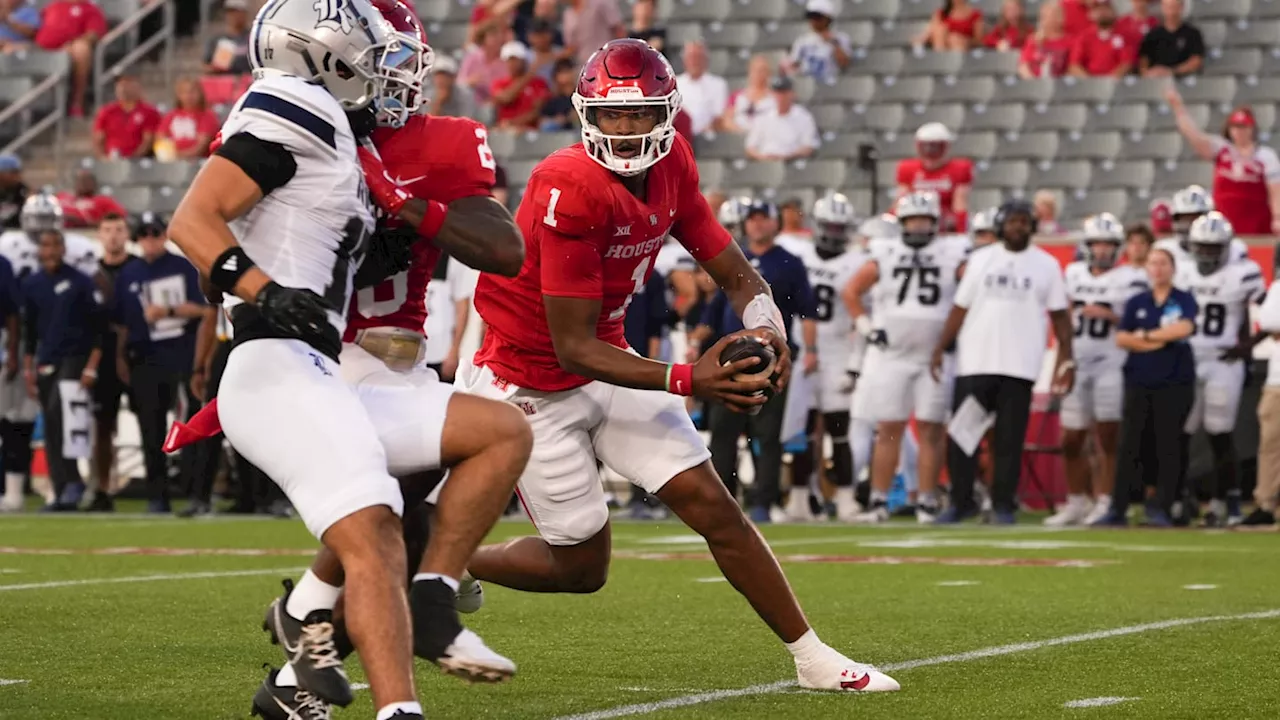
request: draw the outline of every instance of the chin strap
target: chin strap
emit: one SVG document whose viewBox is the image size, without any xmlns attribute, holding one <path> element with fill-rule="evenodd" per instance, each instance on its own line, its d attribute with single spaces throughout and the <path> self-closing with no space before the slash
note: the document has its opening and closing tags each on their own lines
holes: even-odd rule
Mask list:
<svg viewBox="0 0 1280 720">
<path fill-rule="evenodd" d="M 785 342 L 788 338 L 782 313 L 770 295 L 762 293 L 755 296 L 743 311 L 742 319 L 745 329 L 767 328 L 771 330 L 781 339 Z"/>
</svg>

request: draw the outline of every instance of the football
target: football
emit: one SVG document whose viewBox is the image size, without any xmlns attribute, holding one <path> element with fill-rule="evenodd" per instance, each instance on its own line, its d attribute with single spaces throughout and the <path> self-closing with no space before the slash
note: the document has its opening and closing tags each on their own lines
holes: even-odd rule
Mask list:
<svg viewBox="0 0 1280 720">
<path fill-rule="evenodd" d="M 720 354 L 719 362 L 723 366 L 748 358 L 754 358 L 758 361 L 733 377 L 736 381 L 749 380 L 765 377 L 776 380 L 777 355 L 770 344 L 754 336 L 738 338 L 727 344 Z M 770 398 L 774 390 L 770 387 L 758 393 Z"/>
</svg>

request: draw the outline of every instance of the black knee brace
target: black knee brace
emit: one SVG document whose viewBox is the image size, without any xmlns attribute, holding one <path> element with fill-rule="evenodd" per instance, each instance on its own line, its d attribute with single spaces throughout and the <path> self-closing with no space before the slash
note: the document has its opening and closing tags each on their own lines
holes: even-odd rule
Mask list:
<svg viewBox="0 0 1280 720">
<path fill-rule="evenodd" d="M 3 443 L 3 467 L 4 473 L 17 473 L 29 476 L 32 459 L 31 439 L 34 433 L 34 423 L 3 421 L 0 425 L 0 437 Z"/>
</svg>

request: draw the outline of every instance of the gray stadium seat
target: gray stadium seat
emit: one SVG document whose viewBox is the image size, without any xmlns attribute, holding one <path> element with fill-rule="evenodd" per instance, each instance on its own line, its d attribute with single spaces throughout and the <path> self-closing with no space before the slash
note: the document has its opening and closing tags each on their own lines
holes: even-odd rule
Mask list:
<svg viewBox="0 0 1280 720">
<path fill-rule="evenodd" d="M 31 91 L 34 85 L 33 80 L 29 77 L 0 77 L 0 107 L 6 106 Z"/>
<path fill-rule="evenodd" d="M 1010 137 L 1006 137 L 998 144 L 994 157 L 1001 159 L 1024 159 L 1041 161 L 1053 159 L 1057 153 L 1059 146 L 1058 134 L 1051 132 L 1036 132 L 1032 133 L 1023 133 Z"/>
<path fill-rule="evenodd" d="M 845 181 L 847 163 L 835 160 L 802 160 L 789 164 L 785 169 L 784 184 L 786 188 L 810 186 L 834 188 L 842 186 Z"/>
<path fill-rule="evenodd" d="M 896 104 L 889 104 L 881 105 L 877 104 L 868 107 L 860 112 L 856 109 L 849 117 L 849 124 L 852 129 L 867 130 L 877 132 L 896 132 L 903 126 L 906 115 L 904 107 Z"/>
<path fill-rule="evenodd" d="M 759 36 L 759 41 L 756 49 L 761 50 L 771 49 L 789 50 L 795 40 L 809 30 L 807 23 L 801 22 L 791 22 L 771 23 L 765 27 Z"/>
<path fill-rule="evenodd" d="M 888 49 L 869 50 L 865 56 L 854 58 L 851 68 L 853 72 L 866 75 L 889 76 L 896 76 L 901 70 L 904 63 L 905 54 L 902 50 Z"/>
<path fill-rule="evenodd" d="M 1213 77 L 1222 76 L 1241 76 L 1254 75 L 1260 72 L 1263 66 L 1263 51 L 1256 48 L 1242 48 L 1223 50 L 1221 57 L 1212 57 L 1206 59 L 1203 72 L 1207 76 Z"/>
<path fill-rule="evenodd" d="M 1027 112 L 1023 126 L 1026 130 L 1081 131 L 1088 120 L 1089 114 L 1088 108 L 1083 103 L 1062 104 L 1056 103 L 1050 106 L 1032 109 Z"/>
<path fill-rule="evenodd" d="M 1161 78 L 1140 78 L 1132 75 L 1125 77 L 1116 91 L 1117 96 L 1123 98 L 1125 102 L 1135 103 L 1139 102 L 1146 103 L 1164 103 L 1164 93 L 1169 80 Z"/>
<path fill-rule="evenodd" d="M 966 58 L 963 71 L 966 77 L 989 75 L 1001 77 L 1016 75 L 1020 53 L 1014 52 L 1002 52 L 986 50 L 971 52 Z"/>
<path fill-rule="evenodd" d="M 787 12 L 788 0 L 735 0 L 732 9 L 732 15 L 736 20 L 751 21 L 767 21 L 783 19 Z"/>
<path fill-rule="evenodd" d="M 1028 186 L 1031 175 L 1031 168 L 1027 162 L 1020 160 L 1007 160 L 994 162 L 982 167 L 975 169 L 975 187 L 986 188 L 1024 188 Z"/>
<path fill-rule="evenodd" d="M 951 102 L 957 102 L 971 105 L 988 103 L 995 97 L 998 90 L 997 81 L 990 77 L 960 77 L 958 78 L 948 78 L 935 82 L 932 101 L 936 103 Z"/>
<path fill-rule="evenodd" d="M 1236 26 L 1232 28 L 1229 37 L 1229 46 L 1234 47 L 1248 47 L 1257 46 L 1269 51 L 1280 36 L 1280 21 L 1253 19 L 1243 26 Z M 1257 10 L 1257 2 L 1254 9 Z"/>
<path fill-rule="evenodd" d="M 719 160 L 702 159 L 698 161 L 698 167 L 700 179 L 700 185 L 704 188 L 718 188 L 723 186 L 727 174 L 725 163 Z"/>
<path fill-rule="evenodd" d="M 118 187 L 141 182 L 134 179 L 135 169 L 133 161 L 122 159 L 116 160 L 99 160 L 95 161 L 87 160 L 81 165 L 92 170 L 100 185 Z"/>
<path fill-rule="evenodd" d="M 838 132 L 846 127 L 846 116 L 847 112 L 844 106 L 840 104 L 825 104 L 810 108 L 820 131 L 825 132 L 829 131 Z"/>
<path fill-rule="evenodd" d="M 416 0 L 414 7 L 420 18 L 428 18 L 434 21 L 444 21 L 469 20 L 468 10 L 456 0 Z M 434 43 L 433 38 L 428 39 Z"/>
<path fill-rule="evenodd" d="M 708 45 L 712 47 L 738 49 L 749 49 L 754 48 L 761 33 L 760 24 L 751 22 L 734 22 L 721 24 L 712 23 L 704 27 L 705 31 L 704 36 Z"/>
<path fill-rule="evenodd" d="M 879 208 L 873 207 L 873 198 L 870 190 L 850 187 L 845 187 L 839 191 L 848 197 L 852 205 L 860 212 L 869 215 L 878 211 L 882 211 L 888 208 Z M 807 207 L 813 206 L 811 201 Z M 813 199 L 816 200 L 816 192 Z"/>
<path fill-rule="evenodd" d="M 1007 195 L 1002 190 L 985 188 L 981 189 L 976 188 L 970 193 L 969 204 L 970 208 L 975 209 L 983 209 L 997 207 L 1006 199 Z"/>
<path fill-rule="evenodd" d="M 1252 109 L 1259 127 L 1260 133 L 1272 133 L 1276 131 L 1277 108 L 1274 104 L 1267 102 L 1252 103 Z"/>
<path fill-rule="evenodd" d="M 804 104 L 809 103 L 812 99 L 818 84 L 814 78 L 807 76 L 792 77 L 793 87 L 793 91 L 798 102 Z"/>
<path fill-rule="evenodd" d="M 1014 80 L 1006 79 L 1004 86 L 998 92 L 998 96 L 1001 102 L 1048 103 L 1054 98 L 1055 85 L 1053 80 L 1045 78 L 1037 78 L 1029 80 L 1020 79 Z"/>
<path fill-rule="evenodd" d="M 1090 131 L 1117 130 L 1127 132 L 1142 132 L 1148 127 L 1150 111 L 1145 104 L 1119 104 L 1110 106 L 1100 106 L 1090 113 L 1086 126 Z"/>
<path fill-rule="evenodd" d="M 931 99 L 934 83 L 932 77 L 912 77 L 902 78 L 888 77 L 883 79 L 875 91 L 874 100 L 878 103 L 928 103 Z"/>
<path fill-rule="evenodd" d="M 1193 19 L 1196 22 L 1214 18 L 1237 19 L 1249 17 L 1252 4 L 1251 0 L 1199 0 L 1195 3 Z"/>
<path fill-rule="evenodd" d="M 1200 30 L 1206 48 L 1211 50 L 1220 48 L 1227 42 L 1228 36 L 1228 26 L 1226 21 L 1222 20 L 1202 20 L 1196 17 L 1193 21 Z M 1207 58 L 1205 62 L 1210 62 Z"/>
<path fill-rule="evenodd" d="M 1192 82 L 1184 81 L 1178 88 L 1186 105 L 1198 103 L 1209 104 L 1229 104 L 1233 102 L 1237 84 L 1236 80 L 1231 77 L 1215 77 L 1211 78 L 1193 78 Z"/>
<path fill-rule="evenodd" d="M 914 38 L 918 36 L 927 24 L 927 21 L 913 21 L 897 19 L 883 21 L 875 27 L 869 44 L 873 47 L 880 48 L 901 48 L 909 46 Z"/>
<path fill-rule="evenodd" d="M 704 24 L 694 21 L 678 23 L 672 23 L 667 28 L 667 43 L 674 47 L 678 47 L 705 39 L 706 33 Z M 674 56 L 679 53 L 669 53 Z"/>
<path fill-rule="evenodd" d="M 899 11 L 896 15 L 899 19 L 922 20 L 929 20 L 939 8 L 939 4 L 933 0 L 902 0 Z"/>
<path fill-rule="evenodd" d="M 847 132 L 838 134 L 829 140 L 825 139 L 815 154 L 815 158 L 827 158 L 848 161 L 857 157 L 857 147 L 863 143 L 873 143 L 874 138 L 869 133 Z M 852 174 L 857 174 L 856 167 L 850 164 L 847 171 Z"/>
<path fill-rule="evenodd" d="M 882 160 L 877 163 L 876 172 L 877 185 L 882 188 L 891 187 L 896 187 L 897 183 L 897 169 L 899 164 L 899 160 Z"/>
<path fill-rule="evenodd" d="M 502 160 L 515 156 L 516 151 L 516 134 L 508 132 L 490 132 L 488 135 L 488 143 L 492 152 L 497 159 Z"/>
<path fill-rule="evenodd" d="M 893 136 L 882 138 L 877 144 L 877 148 L 882 159 L 901 159 L 916 156 L 916 148 L 913 135 L 909 133 L 902 133 Z"/>
<path fill-rule="evenodd" d="M 1062 188 L 1074 190 L 1088 188 L 1093 174 L 1090 162 L 1082 161 L 1060 161 L 1042 166 L 1036 166 L 1031 169 L 1029 186 L 1044 187 Z"/>
<path fill-rule="evenodd" d="M 1255 0 L 1251 9 L 1254 19 L 1267 18 L 1280 18 L 1280 0 Z M 1272 39 L 1267 42 L 1274 42 Z"/>
<path fill-rule="evenodd" d="M 1155 176 L 1155 166 L 1153 162 L 1146 160 L 1133 161 L 1116 163 L 1101 163 L 1092 178 L 1092 187 L 1099 189 L 1124 188 L 1136 188 L 1149 189 L 1154 184 Z"/>
<path fill-rule="evenodd" d="M 1175 187 L 1180 188 L 1192 184 L 1209 185 L 1212 179 L 1213 171 L 1212 164 L 1206 161 L 1198 160 L 1181 160 L 1172 167 L 1165 167 L 1160 170 L 1158 184 L 1165 187 Z"/>
<path fill-rule="evenodd" d="M 873 44 L 873 39 L 877 32 L 876 26 L 872 21 L 858 21 L 841 23 L 837 27 L 839 31 L 846 33 L 849 37 L 851 45 L 855 48 L 860 48 L 869 46 Z"/>
<path fill-rule="evenodd" d="M 157 162 L 147 159 L 134 163 L 130 183 L 150 185 L 154 187 L 165 186 L 176 186 L 183 187 L 189 184 L 199 169 L 200 163 L 191 161 Z M 116 180 L 115 184 L 121 184 L 125 181 Z"/>
<path fill-rule="evenodd" d="M 110 193 L 115 199 L 131 213 L 137 214 L 147 210 L 153 209 L 153 193 L 151 188 L 147 186 L 117 187 Z M 108 188 L 104 185 L 104 191 Z"/>
<path fill-rule="evenodd" d="M 991 157 L 995 152 L 999 141 L 996 134 L 992 132 L 972 132 L 966 118 L 966 132 L 960 134 L 952 148 L 953 155 L 975 159 L 983 159 Z"/>
<path fill-rule="evenodd" d="M 1110 78 L 1080 78 L 1069 77 L 1061 79 L 1055 90 L 1054 99 L 1055 104 L 1065 102 L 1077 102 L 1095 104 L 1110 102 L 1117 86 L 1117 80 Z"/>
<path fill-rule="evenodd" d="M 722 49 L 709 49 L 708 54 L 708 68 L 711 73 L 723 76 L 729 75 L 737 68 L 745 68 L 744 59 L 737 53 Z M 683 71 L 682 62 L 678 72 Z M 672 58 L 677 61 L 680 58 Z M 775 61 L 774 66 L 778 66 Z"/>
<path fill-rule="evenodd" d="M 562 148 L 578 142 L 581 138 L 580 134 L 576 132 L 531 132 L 516 136 L 516 158 L 541 159 Z"/>
<path fill-rule="evenodd" d="M 433 22 L 426 28 L 430 44 L 438 51 L 442 49 L 461 49 L 465 45 L 468 29 L 468 24 L 464 21 L 447 23 Z"/>
<path fill-rule="evenodd" d="M 140 0 L 99 0 L 96 4 L 100 7 L 103 13 L 110 20 L 109 24 L 113 26 L 137 12 L 140 6 Z"/>
<path fill-rule="evenodd" d="M 505 164 L 504 168 L 506 172 L 508 184 L 512 186 L 522 186 L 526 185 L 538 161 L 530 160 L 522 160 L 520 161 L 513 161 Z"/>
<path fill-rule="evenodd" d="M 185 188 L 178 188 L 167 186 L 162 186 L 157 190 L 153 190 L 149 210 L 167 216 L 171 215 L 177 208 L 185 192 Z"/>
<path fill-rule="evenodd" d="M 666 19 L 668 23 L 695 21 L 703 22 L 708 21 L 724 20 L 729 18 L 733 9 L 732 3 L 728 0 L 672 0 Z"/>
<path fill-rule="evenodd" d="M 971 108 L 966 117 L 966 125 L 969 130 L 1016 131 L 1021 129 L 1028 113 L 1022 104 L 1012 104 L 988 105 L 985 109 Z"/>
<path fill-rule="evenodd" d="M 900 16 L 900 5 L 898 0 L 850 0 L 844 2 L 841 14 L 841 20 L 868 20 L 877 21 Z"/>
<path fill-rule="evenodd" d="M 1170 112 L 1166 106 L 1156 106 L 1150 117 L 1149 130 L 1153 131 L 1176 130 L 1177 128 L 1175 116 Z M 1204 104 L 1187 104 L 1187 112 L 1196 122 L 1199 127 L 1205 128 L 1210 116 L 1210 108 Z"/>
<path fill-rule="evenodd" d="M 876 83 L 873 78 L 862 76 L 842 76 L 833 84 L 819 83 L 815 85 L 811 101 L 815 103 L 841 102 L 848 103 L 869 103 L 876 90 Z"/>
<path fill-rule="evenodd" d="M 926 123 L 935 122 L 940 122 L 954 132 L 961 130 L 964 126 L 965 116 L 965 107 L 959 103 L 950 103 L 946 104 L 930 103 L 921 111 L 908 112 L 905 129 L 913 131 Z"/>
<path fill-rule="evenodd" d="M 906 54 L 901 72 L 904 75 L 952 76 L 959 73 L 964 63 L 964 54 L 957 52 L 941 52 L 925 51 L 918 54 L 914 52 Z"/>
<path fill-rule="evenodd" d="M 1256 105 L 1280 101 L 1280 77 L 1270 76 L 1266 77 L 1248 79 L 1238 84 L 1234 102 L 1238 104 Z"/>
<path fill-rule="evenodd" d="M 24 75 L 47 76 L 52 75 L 70 68 L 69 56 L 63 52 L 53 52 L 33 51 L 6 55 L 9 62 L 3 73 L 7 75 Z"/>
<path fill-rule="evenodd" d="M 1100 160 L 1113 159 L 1117 157 L 1123 144 L 1120 133 L 1116 132 L 1100 132 L 1096 133 L 1083 133 L 1078 139 L 1063 137 L 1058 148 L 1058 159 L 1079 159 Z"/>
<path fill-rule="evenodd" d="M 1124 217 L 1128 208 L 1128 194 L 1122 190 L 1095 190 L 1087 192 L 1081 199 L 1067 198 L 1063 214 L 1076 219 L 1082 219 L 1103 212 L 1111 212 Z"/>
<path fill-rule="evenodd" d="M 1174 160 L 1182 153 L 1183 139 L 1177 131 L 1166 131 L 1164 132 L 1149 132 L 1138 138 L 1129 138 L 1122 147 L 1120 157 L 1123 160 L 1149 159 L 1154 160 Z"/>
<path fill-rule="evenodd" d="M 732 160 L 745 157 L 744 136 L 733 133 L 717 133 L 699 138 L 696 149 L 699 158 Z"/>
</svg>

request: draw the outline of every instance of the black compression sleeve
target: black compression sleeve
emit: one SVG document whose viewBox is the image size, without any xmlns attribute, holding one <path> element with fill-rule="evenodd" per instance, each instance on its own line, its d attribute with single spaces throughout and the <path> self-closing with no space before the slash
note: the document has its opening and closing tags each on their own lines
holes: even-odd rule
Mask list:
<svg viewBox="0 0 1280 720">
<path fill-rule="evenodd" d="M 215 154 L 236 164 L 258 185 L 264 196 L 289 182 L 297 171 L 297 164 L 291 152 L 279 143 L 262 140 L 251 134 L 241 132 L 224 141 Z"/>
</svg>

